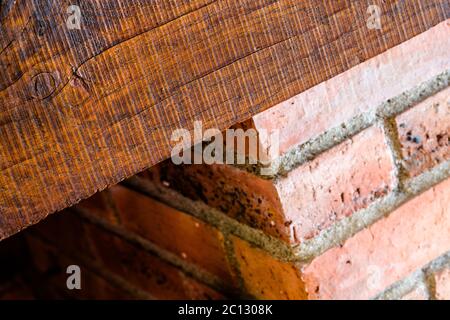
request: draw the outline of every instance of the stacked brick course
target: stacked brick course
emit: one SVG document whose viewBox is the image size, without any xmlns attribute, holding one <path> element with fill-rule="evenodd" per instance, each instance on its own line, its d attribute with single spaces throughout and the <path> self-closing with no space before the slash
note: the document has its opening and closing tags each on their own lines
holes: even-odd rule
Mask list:
<svg viewBox="0 0 450 320">
<path fill-rule="evenodd" d="M 81 298 L 219 299 L 235 297 L 264 299 L 450 299 L 450 293 L 450 96 L 450 41 L 450 22 L 446 21 L 424 33 L 354 68 L 254 117 L 245 124 L 261 132 L 279 130 L 281 155 L 270 160 L 274 174 L 270 177 L 259 175 L 259 166 L 240 168 L 225 164 L 176 166 L 169 160 L 31 228 L 28 238 L 37 268 L 46 274 L 59 265 L 52 284 L 56 292 Z M 84 290 L 67 292 L 64 265 L 79 264 L 83 271 Z M 268 140 L 261 134 L 258 145 L 265 150 L 270 148 Z"/>
</svg>

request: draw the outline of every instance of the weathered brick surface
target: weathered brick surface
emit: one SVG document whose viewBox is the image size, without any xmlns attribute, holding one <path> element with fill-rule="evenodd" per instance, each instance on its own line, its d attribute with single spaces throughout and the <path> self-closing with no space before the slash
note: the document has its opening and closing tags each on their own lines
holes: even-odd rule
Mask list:
<svg viewBox="0 0 450 320">
<path fill-rule="evenodd" d="M 147 239 L 163 248 L 176 254 L 181 258 L 200 267 L 210 272 L 227 281 L 232 281 L 233 279 L 226 256 L 223 239 L 223 235 L 215 228 L 187 214 L 170 207 L 150 198 L 121 186 L 116 186 L 110 189 L 116 205 L 119 212 L 123 227 L 128 230 Z"/>
<path fill-rule="evenodd" d="M 233 242 L 236 256 L 240 270 L 247 292 L 257 299 L 306 299 L 306 294 L 299 270 L 295 264 L 278 261 L 268 254 L 261 250 L 238 238 L 233 237 Z"/>
<path fill-rule="evenodd" d="M 280 153 L 283 154 L 291 148 L 343 123 L 360 113 L 374 108 L 388 99 L 392 98 L 450 68 L 450 59 L 448 58 L 450 29 L 448 23 L 440 24 L 426 32 L 375 57 L 360 64 L 355 67 L 296 96 L 253 117 L 254 126 L 258 130 L 266 130 L 270 133 L 276 130 L 280 130 Z M 267 150 L 270 146 L 270 140 L 261 139 L 260 144 Z"/>
<path fill-rule="evenodd" d="M 372 127 L 339 145 L 322 154 L 312 161 L 295 169 L 289 173 L 287 177 L 276 182 L 276 187 L 283 206 L 285 218 L 292 223 L 292 239 L 297 242 L 310 238 L 339 219 L 367 206 L 376 199 L 385 195 L 388 191 L 392 190 L 395 183 L 393 176 L 393 163 L 381 129 Z"/>
<path fill-rule="evenodd" d="M 362 299 L 369 298 L 384 290 L 388 286 L 413 272 L 450 249 L 450 208 L 448 200 L 450 196 L 450 180 L 447 180 L 406 203 L 385 218 L 357 234 L 345 242 L 343 246 L 331 249 L 322 255 L 314 259 L 312 263 L 305 267 L 303 277 L 306 283 L 306 288 L 311 298 L 320 299 Z"/>
<path fill-rule="evenodd" d="M 413 108 L 402 114 L 397 117 L 398 130 L 402 146 L 402 152 L 406 169 L 409 171 L 411 176 L 416 176 L 422 172 L 433 167 L 442 162 L 450 159 L 450 88 L 448 88 L 427 99 Z"/>
<path fill-rule="evenodd" d="M 442 300 L 450 300 L 450 270 L 449 268 L 445 268 L 441 270 L 440 270 L 434 274 L 435 294 L 437 299 Z"/>
<path fill-rule="evenodd" d="M 177 191 L 189 198 L 197 201 L 201 201 L 212 207 L 217 209 L 231 217 L 252 227 L 263 230 L 268 234 L 285 240 L 289 239 L 289 228 L 285 224 L 286 220 L 282 213 L 281 204 L 272 181 L 266 180 L 232 166 L 224 165 L 190 165 L 176 166 L 168 161 L 150 169 L 147 173 L 140 175 L 143 177 Z"/>
<path fill-rule="evenodd" d="M 274 181 L 263 179 L 252 174 L 228 165 L 194 165 L 176 166 L 168 162 L 156 168 L 152 168 L 145 177 L 178 191 L 189 198 L 202 201 L 238 220 L 288 242 L 297 243 L 312 237 L 334 222 L 366 206 L 392 189 L 396 182 L 393 176 L 393 163 L 382 130 L 376 127 L 372 127 L 317 157 L 314 161 L 305 164 Z"/>
</svg>

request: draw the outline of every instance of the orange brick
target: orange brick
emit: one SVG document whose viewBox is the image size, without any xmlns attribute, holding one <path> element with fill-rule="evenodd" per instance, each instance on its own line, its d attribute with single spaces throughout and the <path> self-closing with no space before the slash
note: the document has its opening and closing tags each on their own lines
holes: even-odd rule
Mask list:
<svg viewBox="0 0 450 320">
<path fill-rule="evenodd" d="M 413 108 L 397 117 L 398 130 L 402 147 L 402 152 L 406 169 L 409 171 L 411 176 L 416 176 L 422 172 L 431 168 L 442 162 L 450 159 L 450 88 L 448 88 L 427 99 Z"/>
<path fill-rule="evenodd" d="M 435 290 L 435 294 L 437 299 L 442 300 L 450 300 L 450 269 L 446 268 L 439 271 L 434 274 Z"/>
<path fill-rule="evenodd" d="M 223 240 L 223 236 L 218 230 L 191 216 L 170 207 L 150 198 L 121 186 L 115 186 L 111 191 L 118 209 L 120 213 L 123 227 L 149 240 L 163 248 L 171 251 L 187 261 L 193 263 L 218 276 L 226 281 L 232 281 L 232 277 L 229 265 L 227 261 Z"/>
<path fill-rule="evenodd" d="M 295 264 L 278 261 L 260 249 L 254 247 L 250 244 L 238 238 L 233 237 L 233 241 L 236 255 L 240 270 L 247 292 L 254 297 L 258 299 L 306 299 L 306 295 L 303 283 L 301 279 L 299 270 Z"/>
<path fill-rule="evenodd" d="M 366 299 L 374 296 L 395 282 L 401 279 L 446 252 L 450 249 L 450 209 L 448 200 L 450 196 L 450 180 L 447 180 L 406 203 L 385 218 L 358 233 L 353 237 L 346 241 L 343 246 L 331 249 L 314 259 L 312 263 L 305 267 L 303 278 L 306 284 L 306 288 L 311 298 L 318 299 Z"/>
</svg>

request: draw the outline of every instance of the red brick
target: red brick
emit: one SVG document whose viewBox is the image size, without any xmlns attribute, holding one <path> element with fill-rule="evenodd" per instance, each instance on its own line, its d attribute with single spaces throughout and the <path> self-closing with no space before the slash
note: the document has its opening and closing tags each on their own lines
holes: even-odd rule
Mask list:
<svg viewBox="0 0 450 320">
<path fill-rule="evenodd" d="M 362 112 L 373 109 L 383 102 L 400 94 L 450 68 L 450 59 L 448 58 L 450 29 L 447 22 L 443 22 L 429 30 L 373 58 L 368 60 L 329 80 L 323 82 L 300 94 L 253 117 L 254 126 L 259 131 L 266 130 L 269 134 L 276 130 L 280 130 L 280 153 L 283 154 L 293 147 L 303 143 L 333 127 L 336 127 Z M 261 139 L 260 143 L 266 150 L 271 146 L 270 140 Z"/>
<path fill-rule="evenodd" d="M 21 277 L 15 277 L 17 278 L 11 279 L 6 283 L 2 283 L 0 286 L 0 300 L 34 300 L 35 298 L 31 286 Z"/>
<path fill-rule="evenodd" d="M 296 242 L 313 237 L 321 230 L 326 228 L 336 221 L 358 210 L 366 207 L 376 199 L 381 197 L 394 187 L 395 181 L 393 174 L 393 163 L 381 129 L 372 127 L 339 145 L 322 154 L 313 160 L 293 170 L 284 178 L 277 181 L 276 186 L 284 211 L 285 219 L 292 222 L 292 239 Z"/>
<path fill-rule="evenodd" d="M 129 299 L 134 298 L 130 294 L 123 290 L 116 287 L 103 278 L 96 274 L 76 258 L 69 258 L 60 250 L 55 247 L 45 243 L 36 237 L 28 236 L 27 238 L 35 271 L 34 275 L 36 283 L 40 287 L 35 289 L 40 293 L 38 298 L 51 299 L 71 298 L 80 299 L 93 299 L 98 300 L 115 299 Z M 66 283 L 68 275 L 66 272 L 67 267 L 74 264 L 80 266 L 81 276 L 81 290 L 68 290 Z"/>
<path fill-rule="evenodd" d="M 183 272 L 179 271 L 179 274 L 182 282 L 182 286 L 184 291 L 189 299 L 196 300 L 223 300 L 227 298 L 224 295 L 209 287 L 197 281 L 190 277 L 186 276 Z"/>
<path fill-rule="evenodd" d="M 439 271 L 434 274 L 435 290 L 436 298 L 440 300 L 450 300 L 450 268 L 446 268 Z"/>
<path fill-rule="evenodd" d="M 431 168 L 442 162 L 450 159 L 450 88 L 448 88 L 427 99 L 413 108 L 397 117 L 398 130 L 400 138 L 405 167 L 409 171 L 411 176 L 416 176 L 422 172 Z"/>
<path fill-rule="evenodd" d="M 258 299 L 305 299 L 306 295 L 303 283 L 301 279 L 299 269 L 295 264 L 278 261 L 265 252 L 238 238 L 233 237 L 234 248 L 240 271 L 242 277 L 248 294 Z"/>
<path fill-rule="evenodd" d="M 90 271 L 88 268 L 81 266 L 80 265 L 82 274 L 82 290 L 79 291 L 79 293 L 75 290 L 71 290 L 71 293 L 77 295 L 76 298 L 86 300 L 131 300 L 141 298 L 141 296 L 132 295 L 128 292 L 113 285 L 107 280 Z M 67 277 L 67 273 L 65 276 Z"/>
<path fill-rule="evenodd" d="M 26 243 L 21 233 L 15 235 L 0 242 L 0 291 L 2 291 L 3 284 L 8 282 L 22 271 L 27 264 L 27 258 Z"/>
<path fill-rule="evenodd" d="M 313 260 L 304 270 L 303 278 L 306 284 L 306 288 L 311 298 L 318 299 L 366 299 L 374 296 L 392 284 L 425 265 L 430 261 L 450 250 L 450 209 L 448 200 L 450 195 L 450 180 L 447 180 L 406 203 L 385 218 L 357 234 L 345 242 L 344 246 L 331 249 Z"/>
<path fill-rule="evenodd" d="M 62 258 L 60 256 L 70 256 L 71 258 L 65 260 L 70 264 L 82 265 L 84 260 L 87 259 L 94 263 L 102 265 L 104 270 L 108 270 L 120 277 L 133 286 L 142 290 L 159 299 L 224 299 L 223 295 L 191 278 L 178 269 L 154 255 L 129 243 L 118 236 L 85 220 L 72 211 L 65 211 L 53 216 L 37 225 L 32 227 L 35 232 L 44 238 L 54 246 L 52 256 L 42 250 L 32 249 L 35 265 L 41 273 L 46 273 L 49 268 Z M 223 280 L 230 288 L 232 284 L 224 276 Z M 198 250 L 205 244 L 201 243 L 191 249 Z M 94 287 L 98 279 L 91 279 Z"/>
<path fill-rule="evenodd" d="M 127 242 L 119 237 L 92 225 L 90 232 L 92 241 L 98 253 L 98 255 L 104 268 L 112 272 L 136 287 L 147 292 L 158 299 L 223 299 L 222 295 L 188 277 L 179 270 L 156 256 Z"/>
<path fill-rule="evenodd" d="M 95 253 L 93 250 L 87 234 L 86 223 L 78 214 L 69 209 L 50 216 L 46 219 L 36 225 L 32 226 L 31 229 L 39 234 L 46 239 L 54 242 L 57 247 L 69 252 L 83 252 L 84 255 L 95 259 Z"/>
<path fill-rule="evenodd" d="M 149 240 L 163 248 L 171 251 L 187 261 L 193 263 L 218 276 L 226 281 L 232 281 L 232 277 L 229 265 L 227 261 L 223 240 L 223 236 L 218 230 L 191 216 L 170 207 L 150 198 L 121 186 L 116 186 L 111 189 L 112 194 L 117 207 L 120 213 L 123 227 Z"/>
<path fill-rule="evenodd" d="M 116 298 L 125 299 L 136 298 L 125 292 L 118 291 L 102 278 L 91 273 L 85 265 L 86 260 L 96 264 L 102 270 L 114 274 L 126 282 L 131 286 L 146 292 L 151 296 L 160 299 L 224 299 L 223 295 L 205 285 L 186 275 L 180 270 L 141 248 L 135 246 L 106 230 L 83 220 L 72 213 L 64 212 L 58 221 L 53 221 L 45 230 L 49 230 L 68 227 L 59 222 L 67 216 L 72 224 L 77 217 L 83 224 L 84 228 L 83 241 L 74 241 L 68 246 L 66 242 L 60 242 L 57 233 L 48 233 L 46 239 L 51 245 L 45 244 L 34 236 L 29 243 L 36 271 L 43 276 L 52 276 L 44 281 L 51 283 L 51 287 L 42 290 L 44 294 L 51 296 L 61 293 L 65 295 L 79 299 L 95 298 L 100 299 L 112 299 Z M 73 264 L 82 267 L 82 284 L 83 290 L 79 291 L 66 290 L 65 283 L 67 276 L 65 272 L 66 267 Z M 85 243 L 89 243 L 90 249 L 89 255 L 85 250 Z M 70 234 L 72 229 L 66 228 L 66 233 Z"/>
<path fill-rule="evenodd" d="M 81 202 L 76 206 L 85 209 L 96 216 L 105 220 L 112 223 L 118 223 L 118 217 L 112 200 L 111 195 L 109 190 L 105 190 L 105 191 L 98 193 L 87 199 Z"/>
</svg>

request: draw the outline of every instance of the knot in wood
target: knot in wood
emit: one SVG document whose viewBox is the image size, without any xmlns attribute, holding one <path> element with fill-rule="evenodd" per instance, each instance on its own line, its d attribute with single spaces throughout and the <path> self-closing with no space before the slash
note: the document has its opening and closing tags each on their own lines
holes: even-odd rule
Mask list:
<svg viewBox="0 0 450 320">
<path fill-rule="evenodd" d="M 55 91 L 57 84 L 57 80 L 53 74 L 49 72 L 42 72 L 33 77 L 32 82 L 31 89 L 31 93 L 34 98 L 40 99 L 44 99 L 48 97 Z"/>
</svg>

